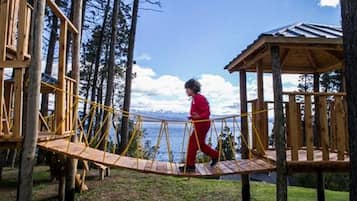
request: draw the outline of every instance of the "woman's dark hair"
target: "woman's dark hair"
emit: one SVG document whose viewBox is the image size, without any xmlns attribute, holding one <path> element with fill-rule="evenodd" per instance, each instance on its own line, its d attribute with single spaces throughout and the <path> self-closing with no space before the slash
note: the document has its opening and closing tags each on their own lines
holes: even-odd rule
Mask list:
<svg viewBox="0 0 357 201">
<path fill-rule="evenodd" d="M 188 80 L 185 84 L 185 88 L 191 89 L 194 93 L 197 93 L 201 91 L 201 85 L 198 81 L 194 79 L 192 79 Z"/>
</svg>

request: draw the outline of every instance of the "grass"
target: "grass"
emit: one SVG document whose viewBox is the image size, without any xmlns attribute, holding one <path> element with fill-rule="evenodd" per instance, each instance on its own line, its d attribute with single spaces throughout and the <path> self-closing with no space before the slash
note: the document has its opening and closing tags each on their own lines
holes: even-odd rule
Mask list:
<svg viewBox="0 0 357 201">
<path fill-rule="evenodd" d="M 99 181 L 98 172 L 93 170 L 90 175 L 86 183 L 90 190 L 81 194 L 77 194 L 76 201 L 90 201 L 111 200 L 130 201 L 134 200 L 149 201 L 218 201 L 237 201 L 241 200 L 240 189 L 240 182 L 205 179 L 190 179 L 139 173 L 131 171 L 114 169 L 111 177 L 107 177 L 104 181 Z M 35 167 L 34 176 L 34 187 L 33 200 L 56 200 L 57 184 L 49 182 L 49 176 L 48 167 Z M 4 201 L 15 200 L 16 192 L 16 180 L 17 170 L 4 169 L 3 181 L 0 184 L 0 201 Z M 252 200 L 257 201 L 275 201 L 275 185 L 253 182 L 252 181 L 251 186 Z M 298 187 L 289 187 L 289 201 L 312 201 L 316 200 L 316 193 L 315 189 L 302 188 Z M 326 201 L 343 201 L 348 200 L 348 192 L 339 192 L 326 190 Z"/>
</svg>

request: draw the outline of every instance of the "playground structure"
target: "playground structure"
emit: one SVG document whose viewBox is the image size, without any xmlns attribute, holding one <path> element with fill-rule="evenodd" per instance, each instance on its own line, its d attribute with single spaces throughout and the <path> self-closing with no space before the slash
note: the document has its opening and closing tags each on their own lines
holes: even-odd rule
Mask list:
<svg viewBox="0 0 357 201">
<path fill-rule="evenodd" d="M 347 108 L 345 102 L 346 92 L 321 92 L 318 84 L 319 74 L 336 70 L 343 70 L 343 52 L 342 31 L 341 27 L 315 24 L 298 23 L 263 33 L 224 68 L 231 72 L 238 72 L 242 75 L 248 72 L 255 72 L 257 77 L 257 99 L 248 101 L 241 92 L 241 104 L 250 104 L 253 112 L 266 109 L 274 106 L 274 101 L 264 101 L 264 73 L 272 73 L 272 47 L 279 49 L 280 74 L 315 74 L 314 92 L 288 92 L 282 91 L 285 122 L 283 122 L 285 128 L 287 141 L 287 164 L 289 169 L 293 171 L 347 171 L 349 167 L 347 121 L 346 113 Z M 275 144 L 268 144 L 268 124 L 269 118 L 267 112 L 256 115 L 253 121 L 263 143 L 263 150 L 256 146 L 257 140 L 253 137 L 253 146 L 258 154 L 269 160 L 276 161 L 276 155 Z M 241 80 L 240 87 L 246 88 L 246 80 Z"/>
<path fill-rule="evenodd" d="M 81 98 L 74 90 L 79 84 L 70 74 L 70 66 L 67 59 L 67 34 L 78 34 L 77 29 L 52 0 L 47 0 L 47 4 L 51 11 L 60 19 L 58 76 L 53 78 L 43 74 L 41 93 L 53 94 L 55 105 L 53 115 L 47 116 L 39 115 L 40 130 L 37 147 L 74 158 L 114 167 L 124 168 L 144 172 L 178 176 L 193 177 L 217 176 L 227 174 L 248 174 L 258 172 L 269 172 L 275 170 L 276 154 L 275 145 L 269 142 L 269 111 L 273 111 L 271 103 L 264 100 L 263 73 L 271 72 L 270 46 L 277 46 L 281 48 L 281 64 L 283 73 L 319 73 L 342 68 L 342 33 L 340 28 L 320 25 L 298 24 L 263 34 L 226 67 L 231 72 L 257 72 L 257 100 L 249 101 L 252 111 L 243 111 L 238 115 L 203 121 L 221 122 L 222 126 L 231 121 L 233 133 L 236 138 L 240 132 L 242 146 L 248 147 L 249 156 L 242 159 L 219 162 L 215 168 L 205 163 L 198 163 L 196 172 L 192 173 L 178 171 L 178 164 L 171 160 L 167 162 L 156 161 L 155 156 L 151 159 L 135 158 L 127 156 L 128 149 L 142 127 L 142 121 L 162 122 L 156 146 L 156 153 L 164 135 L 169 149 L 170 145 L 168 128 L 170 123 L 181 123 L 186 125 L 188 133 L 192 130 L 192 121 L 187 122 L 173 121 L 122 111 Z M 289 101 L 284 103 L 284 114 L 287 119 L 285 126 L 288 139 L 287 164 L 290 171 L 312 171 L 347 170 L 349 162 L 347 145 L 345 93 L 316 92 L 283 92 Z M 32 7 L 25 1 L 15 0 L 6 0 L 0 4 L 0 27 L 0 115 L 0 148 L 19 148 L 24 136 L 22 129 L 24 108 L 22 103 L 26 86 L 25 72 L 31 60 L 31 55 L 29 51 Z M 120 127 L 111 123 L 111 117 L 117 117 L 128 116 L 135 123 L 129 143 L 123 152 L 119 154 L 113 153 L 108 143 L 110 132 Z M 105 115 L 102 122 L 94 122 L 97 109 L 103 110 Z M 243 129 L 239 126 L 238 119 L 246 119 L 252 129 Z M 87 114 L 78 114 L 77 108 L 82 107 L 86 104 L 90 110 Z M 13 77 L 5 81 L 5 72 L 13 70 Z M 70 136 L 78 135 L 78 142 L 70 142 Z M 211 127 L 211 132 L 216 133 L 216 138 L 221 139 L 217 129 Z M 98 125 L 93 134 L 91 131 L 95 124 Z M 242 104 L 248 104 L 247 100 L 241 100 Z M 314 132 L 317 122 L 320 126 Z M 241 87 L 245 87 L 245 83 L 241 81 Z M 232 150 L 235 142 L 230 142 Z M 141 150 L 137 150 L 139 156 Z"/>
</svg>

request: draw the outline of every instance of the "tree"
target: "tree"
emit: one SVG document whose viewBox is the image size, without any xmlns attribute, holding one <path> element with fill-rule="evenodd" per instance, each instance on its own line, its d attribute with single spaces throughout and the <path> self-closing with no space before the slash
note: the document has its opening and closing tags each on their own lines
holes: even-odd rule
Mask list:
<svg viewBox="0 0 357 201">
<path fill-rule="evenodd" d="M 123 111 L 125 112 L 122 118 L 121 131 L 120 151 L 123 151 L 127 145 L 128 141 L 128 134 L 129 120 L 128 116 L 126 116 L 130 110 L 130 106 L 131 86 L 132 74 L 133 58 L 134 54 L 135 38 L 136 32 L 137 18 L 139 6 L 139 0 L 134 0 L 131 26 L 129 38 L 129 48 L 128 50 L 127 61 L 125 79 L 125 92 L 124 98 Z"/>
<path fill-rule="evenodd" d="M 29 74 L 28 99 L 26 119 L 28 123 L 26 127 L 25 137 L 23 143 L 19 172 L 19 177 L 17 199 L 23 201 L 27 200 L 31 200 L 32 194 L 33 180 L 32 182 L 33 167 L 35 160 L 35 154 L 37 142 L 38 132 L 38 116 L 39 112 L 38 110 L 39 102 L 41 74 L 42 42 L 43 24 L 45 5 L 45 0 L 39 0 L 34 2 L 34 7 L 33 22 L 37 21 L 33 24 L 32 35 L 32 45 L 31 43 L 32 51 L 32 57 L 30 66 L 29 70 Z M 19 1 L 23 3 L 23 6 L 26 6 L 26 1 Z"/>
<path fill-rule="evenodd" d="M 353 0 L 341 0 L 341 4 L 342 12 L 341 11 L 342 18 L 343 38 L 345 66 L 346 87 L 347 93 L 348 117 L 349 150 L 350 152 L 350 201 L 357 201 L 357 171 L 356 173 L 357 165 L 357 104 L 356 106 L 357 98 L 357 34 L 357 1 Z"/>
</svg>

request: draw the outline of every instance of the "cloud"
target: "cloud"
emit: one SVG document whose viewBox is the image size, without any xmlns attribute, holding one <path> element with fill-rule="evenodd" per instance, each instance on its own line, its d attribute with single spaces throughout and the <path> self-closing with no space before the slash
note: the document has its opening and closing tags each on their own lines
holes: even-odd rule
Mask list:
<svg viewBox="0 0 357 201">
<path fill-rule="evenodd" d="M 326 6 L 333 7 L 337 7 L 339 5 L 340 1 L 341 0 L 320 0 L 319 5 L 324 7 Z"/>
<path fill-rule="evenodd" d="M 184 83 L 185 81 L 176 76 L 170 75 L 157 75 L 153 69 L 148 67 L 143 67 L 135 64 L 133 70 L 136 74 L 136 78 L 133 80 L 132 99 L 132 103 L 131 108 L 137 111 L 163 112 L 188 113 L 190 105 L 190 100 L 186 95 L 184 89 Z M 202 85 L 202 92 L 207 98 L 210 103 L 211 113 L 217 115 L 221 115 L 238 114 L 240 110 L 239 98 L 239 86 L 233 84 L 220 75 L 208 74 L 203 74 L 198 76 L 198 80 Z M 282 78 L 284 91 L 296 91 L 299 77 L 298 75 L 283 75 Z M 248 92 L 248 100 L 256 99 L 257 84 L 255 74 L 248 74 L 247 90 Z M 265 100 L 273 100 L 273 83 L 271 74 L 264 74 L 264 90 Z"/>
<path fill-rule="evenodd" d="M 184 81 L 177 76 L 167 75 L 163 75 L 159 76 L 150 68 L 134 65 L 133 71 L 136 73 L 136 77 L 133 81 L 132 106 L 133 110 L 150 111 L 168 111 L 173 112 L 186 113 L 189 111 L 190 101 L 188 97 L 186 96 L 184 88 Z M 198 79 L 202 85 L 202 93 L 206 96 L 210 103 L 212 114 L 232 114 L 238 112 L 237 108 L 239 96 L 238 93 L 238 88 L 233 86 L 233 85 L 222 77 L 217 75 L 207 74 L 202 74 Z"/>
<path fill-rule="evenodd" d="M 146 53 L 143 53 L 134 59 L 137 61 L 150 61 L 152 59 L 150 55 Z"/>
</svg>

